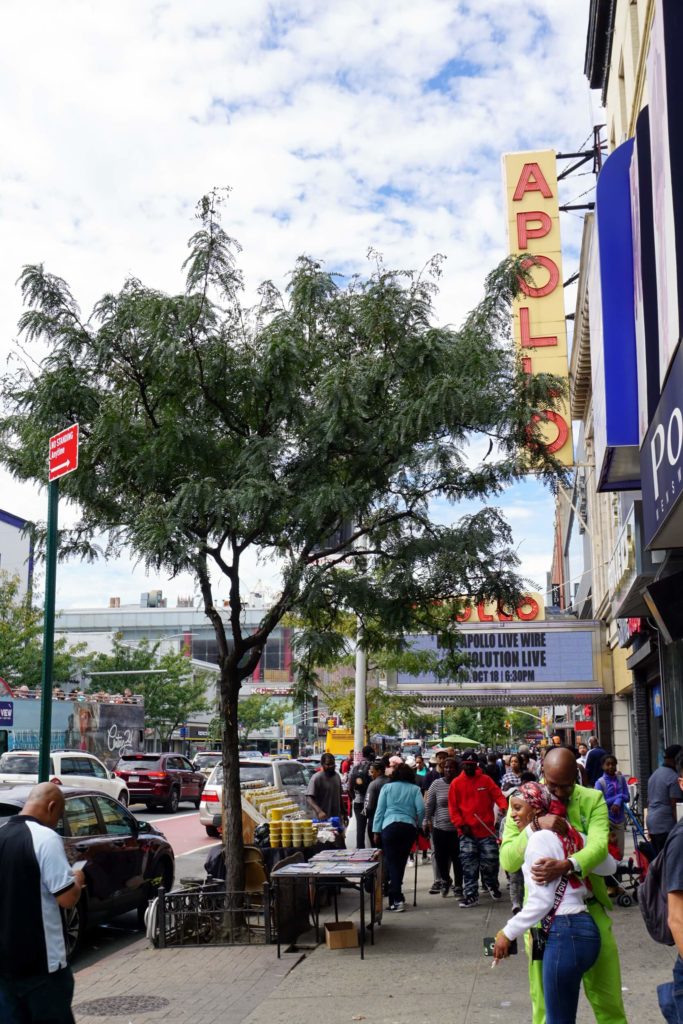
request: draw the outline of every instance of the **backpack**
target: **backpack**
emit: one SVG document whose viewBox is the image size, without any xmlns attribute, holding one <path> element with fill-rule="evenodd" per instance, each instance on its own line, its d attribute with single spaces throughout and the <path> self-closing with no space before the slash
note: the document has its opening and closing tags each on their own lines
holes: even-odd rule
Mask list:
<svg viewBox="0 0 683 1024">
<path fill-rule="evenodd" d="M 675 944 L 668 922 L 668 902 L 664 883 L 665 861 L 670 836 L 660 853 L 651 861 L 645 878 L 638 888 L 637 893 L 638 902 L 648 933 L 656 942 L 670 946 Z"/>
<path fill-rule="evenodd" d="M 349 778 L 349 794 L 352 802 L 363 802 L 369 785 L 370 779 L 369 773 L 370 765 L 370 761 L 362 761 L 352 769 Z M 356 779 L 361 779 L 361 785 L 356 785 Z"/>
</svg>

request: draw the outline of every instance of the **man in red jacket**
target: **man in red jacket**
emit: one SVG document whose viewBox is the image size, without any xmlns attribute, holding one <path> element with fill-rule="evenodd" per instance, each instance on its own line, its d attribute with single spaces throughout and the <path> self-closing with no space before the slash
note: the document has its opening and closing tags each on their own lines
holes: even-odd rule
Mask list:
<svg viewBox="0 0 683 1024">
<path fill-rule="evenodd" d="M 450 786 L 448 801 L 450 817 L 460 836 L 460 854 L 463 876 L 464 897 L 458 905 L 464 909 L 478 905 L 478 881 L 480 870 L 484 884 L 494 900 L 500 900 L 498 844 L 494 832 L 494 805 L 507 812 L 507 801 L 494 781 L 480 770 L 474 750 L 466 750 L 462 758 L 462 773 L 454 779 Z"/>
</svg>

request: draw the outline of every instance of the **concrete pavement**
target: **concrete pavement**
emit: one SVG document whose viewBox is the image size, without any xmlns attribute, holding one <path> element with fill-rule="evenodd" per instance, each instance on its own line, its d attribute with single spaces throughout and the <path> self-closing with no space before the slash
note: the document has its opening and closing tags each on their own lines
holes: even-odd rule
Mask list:
<svg viewBox="0 0 683 1024">
<path fill-rule="evenodd" d="M 144 940 L 76 974 L 75 1008 L 77 1024 L 147 1024 L 156 1021 L 201 1024 L 339 1024 L 364 1019 L 377 1024 L 425 1024 L 444 1019 L 450 1024 L 526 1024 L 530 1019 L 525 956 L 521 954 L 491 970 L 491 961 L 482 956 L 482 937 L 495 934 L 510 914 L 509 901 L 494 905 L 487 896 L 476 909 L 460 910 L 455 899 L 428 895 L 432 874 L 430 865 L 420 865 L 418 875 L 418 906 L 401 915 L 385 914 L 373 948 L 368 946 L 364 963 L 356 950 L 302 949 L 277 961 L 274 948 L 257 947 L 151 950 Z M 656 998 L 656 984 L 670 978 L 674 952 L 649 940 L 637 906 L 628 908 L 614 907 L 613 922 L 621 954 L 624 994 L 629 1021 L 640 1024 L 657 1024 L 660 1019 Z M 344 895 L 340 902 L 341 918 L 357 917 L 356 896 Z M 122 1016 L 120 1003 L 90 1007 L 89 1002 L 123 996 L 132 1000 Z M 593 1021 L 592 1011 L 582 995 L 578 1021 L 583 1024 Z M 164 1000 L 163 1004 L 145 1004 L 141 998 Z"/>
</svg>

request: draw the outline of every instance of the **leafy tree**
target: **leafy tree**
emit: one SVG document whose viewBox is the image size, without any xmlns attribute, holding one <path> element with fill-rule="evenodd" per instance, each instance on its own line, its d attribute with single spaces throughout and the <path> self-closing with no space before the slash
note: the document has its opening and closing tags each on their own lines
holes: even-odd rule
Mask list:
<svg viewBox="0 0 683 1024">
<path fill-rule="evenodd" d="M 250 735 L 257 731 L 269 728 L 277 724 L 287 710 L 283 704 L 271 699 L 266 695 L 255 693 L 240 700 L 238 707 L 238 721 L 239 737 L 241 745 L 245 745 Z"/>
<path fill-rule="evenodd" d="M 239 691 L 261 658 L 267 638 L 285 614 L 293 610 L 316 619 L 321 634 L 334 630 L 334 615 L 340 607 L 399 638 L 421 610 L 425 630 L 431 631 L 435 602 L 463 593 L 475 600 L 517 600 L 523 587 L 508 525 L 491 501 L 505 486 L 532 471 L 552 482 L 560 468 L 541 440 L 544 410 L 554 408 L 563 385 L 555 377 L 525 375 L 510 340 L 511 302 L 524 271 L 522 260 L 508 260 L 487 278 L 484 297 L 458 329 L 436 326 L 432 309 L 441 262 L 433 259 L 421 273 L 391 270 L 376 256 L 369 275 L 341 282 L 310 257 L 297 260 L 284 294 L 266 280 L 253 309 L 243 304 L 237 245 L 220 226 L 219 196 L 214 192 L 198 204 L 199 228 L 190 240 L 185 293 L 169 296 L 131 277 L 119 292 L 104 295 L 85 319 L 66 282 L 38 265 L 24 267 L 20 280 L 26 309 L 18 326 L 26 344 L 39 339 L 50 351 L 37 369 L 27 360 L 4 381 L 5 414 L 0 425 L 0 458 L 17 478 L 44 481 L 47 437 L 76 419 L 81 428 L 81 468 L 62 482 L 63 491 L 82 511 L 78 524 L 60 535 L 62 556 L 98 557 L 94 537 L 106 531 L 105 555 L 126 546 L 153 569 L 194 575 L 218 643 L 225 771 L 224 800 L 227 889 L 244 888 L 238 758 Z M 281 593 L 252 632 L 243 628 L 243 563 L 252 550 L 281 559 Z M 446 526 L 429 515 L 432 501 L 480 500 L 482 509 Z M 230 603 L 227 623 L 215 605 L 215 584 L 226 578 Z M 474 437 L 492 442 L 486 458 L 468 462 L 467 444 Z M 444 637 L 457 635 L 454 621 Z"/>
<path fill-rule="evenodd" d="M 20 578 L 0 571 L 0 674 L 12 688 L 22 685 L 34 687 L 41 683 L 43 650 L 43 611 L 31 604 L 30 597 L 20 598 Z M 65 637 L 58 637 L 55 641 L 53 678 L 56 683 L 67 683 L 78 680 L 87 662 L 85 644 L 69 645 Z"/>
<path fill-rule="evenodd" d="M 172 651 L 159 655 L 160 641 L 153 644 L 146 640 L 134 647 L 124 644 L 120 634 L 115 635 L 111 654 L 99 653 L 91 658 L 90 672 L 126 672 L 120 675 L 104 676 L 91 675 L 92 682 L 90 687 L 92 691 L 106 690 L 118 694 L 128 687 L 144 697 L 145 725 L 155 730 L 164 749 L 168 749 L 174 731 L 194 714 L 208 710 L 210 705 L 206 698 L 208 673 L 194 671 L 191 662 L 184 653 Z M 141 669 L 140 676 L 126 674 Z"/>
<path fill-rule="evenodd" d="M 372 688 L 367 691 L 366 704 L 366 721 L 369 734 L 397 735 L 404 728 L 419 735 L 424 735 L 433 731 L 435 724 L 434 715 L 426 712 L 419 707 L 418 699 L 414 695 L 398 693 L 377 688 Z M 352 727 L 354 722 L 355 698 L 354 680 L 350 678 L 325 687 L 318 686 L 330 711 L 341 718 L 342 722 Z"/>
</svg>

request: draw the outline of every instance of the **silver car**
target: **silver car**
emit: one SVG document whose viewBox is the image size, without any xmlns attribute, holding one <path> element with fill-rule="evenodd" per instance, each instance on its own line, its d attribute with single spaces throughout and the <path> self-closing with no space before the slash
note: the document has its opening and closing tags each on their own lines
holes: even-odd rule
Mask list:
<svg viewBox="0 0 683 1024">
<path fill-rule="evenodd" d="M 262 781 L 267 785 L 275 785 L 298 803 L 303 810 L 307 809 L 306 799 L 307 775 L 302 764 L 294 759 L 280 760 L 255 759 L 240 761 L 240 782 Z M 219 836 L 219 831 L 214 822 L 216 816 L 220 816 L 222 804 L 223 765 L 218 763 L 211 774 L 204 789 L 199 807 L 199 821 L 206 829 L 207 835 L 214 838 Z"/>
</svg>

